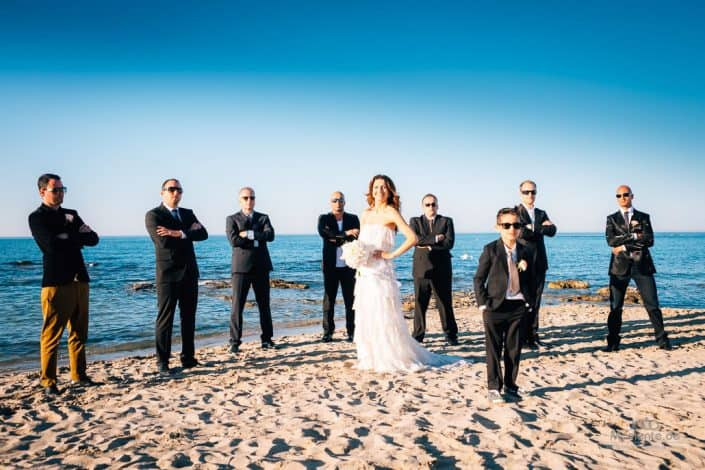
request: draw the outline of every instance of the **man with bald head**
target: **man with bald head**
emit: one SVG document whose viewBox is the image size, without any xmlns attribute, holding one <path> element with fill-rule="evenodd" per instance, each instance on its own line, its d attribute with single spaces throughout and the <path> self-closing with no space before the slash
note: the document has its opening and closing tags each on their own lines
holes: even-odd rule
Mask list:
<svg viewBox="0 0 705 470">
<path fill-rule="evenodd" d="M 613 248 L 609 267 L 610 283 L 610 313 L 608 319 L 608 331 L 606 352 L 614 352 L 619 349 L 624 297 L 630 280 L 634 279 L 650 319 L 654 327 L 656 341 L 661 349 L 670 350 L 671 345 L 664 328 L 662 313 L 659 307 L 656 285 L 653 275 L 656 271 L 649 249 L 655 243 L 649 215 L 634 209 L 632 203 L 634 196 L 630 187 L 626 185 L 622 185 L 617 188 L 616 195 L 619 210 L 606 218 L 606 237 L 608 245 Z"/>
<path fill-rule="evenodd" d="M 318 224 L 318 232 L 323 241 L 322 256 L 322 267 L 324 282 L 323 317 L 323 342 L 331 342 L 335 328 L 334 319 L 334 308 L 339 284 L 342 290 L 346 313 L 346 319 L 347 341 L 352 342 L 354 335 L 354 321 L 353 298 L 355 282 L 355 271 L 346 264 L 341 258 L 342 251 L 341 246 L 346 242 L 356 239 L 359 235 L 360 223 L 357 216 L 344 211 L 345 201 L 343 193 L 339 191 L 331 193 L 330 200 L 331 212 L 319 215 Z"/>
</svg>

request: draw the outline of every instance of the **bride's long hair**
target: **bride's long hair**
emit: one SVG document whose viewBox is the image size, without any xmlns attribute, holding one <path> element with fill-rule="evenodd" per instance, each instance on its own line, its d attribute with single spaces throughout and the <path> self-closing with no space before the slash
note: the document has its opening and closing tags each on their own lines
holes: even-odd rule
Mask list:
<svg viewBox="0 0 705 470">
<path fill-rule="evenodd" d="M 394 207 L 397 211 L 401 212 L 401 204 L 399 195 L 397 194 L 395 184 L 387 175 L 379 174 L 371 178 L 368 187 L 368 192 L 366 196 L 369 207 L 374 207 L 373 187 L 374 181 L 380 179 L 384 181 L 388 191 L 387 205 Z"/>
</svg>

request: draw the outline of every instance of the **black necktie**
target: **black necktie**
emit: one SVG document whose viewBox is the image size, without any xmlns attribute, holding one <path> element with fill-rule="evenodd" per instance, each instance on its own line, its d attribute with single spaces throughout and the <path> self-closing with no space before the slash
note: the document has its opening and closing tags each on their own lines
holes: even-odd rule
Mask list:
<svg viewBox="0 0 705 470">
<path fill-rule="evenodd" d="M 629 217 L 628 212 L 623 212 L 623 217 L 625 222 L 625 226 L 626 226 L 628 230 L 629 226 Z"/>
<path fill-rule="evenodd" d="M 181 222 L 181 220 L 179 214 L 178 209 L 175 208 L 171 210 L 172 217 L 173 216 L 177 221 Z"/>
</svg>

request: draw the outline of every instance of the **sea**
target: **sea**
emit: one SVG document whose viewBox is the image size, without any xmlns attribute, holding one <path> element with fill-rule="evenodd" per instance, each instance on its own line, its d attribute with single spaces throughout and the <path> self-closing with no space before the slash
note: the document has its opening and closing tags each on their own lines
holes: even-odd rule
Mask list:
<svg viewBox="0 0 705 470">
<path fill-rule="evenodd" d="M 148 354 L 153 352 L 156 291 L 149 288 L 135 290 L 134 286 L 140 283 L 153 284 L 155 273 L 154 248 L 147 236 L 121 237 L 105 236 L 96 247 L 86 247 L 83 252 L 91 279 L 90 290 L 90 315 L 88 347 L 89 358 L 120 356 L 142 351 Z M 38 365 L 40 329 L 42 322 L 40 299 L 42 259 L 40 250 L 31 238 L 0 238 L 0 370 L 31 367 Z M 292 330 L 305 328 L 318 332 L 322 314 L 323 281 L 321 271 L 321 238 L 317 235 L 278 235 L 269 247 L 274 267 L 270 277 L 307 285 L 306 289 L 271 289 L 271 299 L 275 338 Z M 657 233 L 652 253 L 657 269 L 656 279 L 661 305 L 665 307 L 705 308 L 705 233 Z M 229 288 L 208 288 L 208 280 L 228 280 L 230 275 L 230 247 L 225 237 L 217 235 L 195 245 L 201 276 L 196 326 L 197 344 L 226 344 L 231 305 L 225 296 L 231 293 Z M 560 233 L 546 241 L 550 267 L 546 280 L 577 279 L 589 282 L 591 288 L 578 292 L 589 293 L 607 285 L 610 253 L 602 233 Z M 453 253 L 454 291 L 472 291 L 472 280 L 483 246 L 497 238 L 496 232 L 472 234 L 457 234 Z M 411 250 L 394 262 L 403 295 L 413 293 Z M 246 307 L 244 318 L 245 335 L 254 340 L 260 334 L 257 307 Z M 544 304 L 560 302 L 565 293 L 546 289 Z M 343 304 L 336 305 L 337 326 L 344 326 Z M 60 354 L 65 359 L 65 332 Z M 175 337 L 178 333 L 178 312 L 175 321 Z M 605 306 L 605 321 L 609 309 Z"/>
</svg>

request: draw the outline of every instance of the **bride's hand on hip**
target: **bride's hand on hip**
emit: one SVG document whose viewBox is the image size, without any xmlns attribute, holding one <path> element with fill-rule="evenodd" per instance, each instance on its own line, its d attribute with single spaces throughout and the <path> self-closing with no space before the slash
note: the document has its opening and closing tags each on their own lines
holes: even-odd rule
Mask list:
<svg viewBox="0 0 705 470">
<path fill-rule="evenodd" d="M 393 254 L 389 252 L 380 252 L 380 257 L 384 259 L 390 260 L 394 258 Z"/>
</svg>

